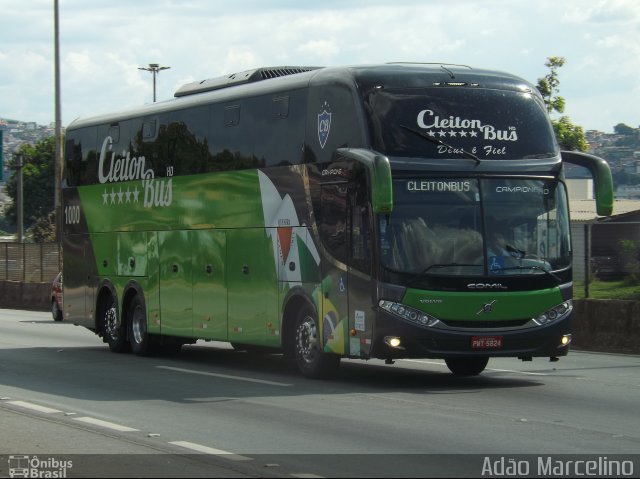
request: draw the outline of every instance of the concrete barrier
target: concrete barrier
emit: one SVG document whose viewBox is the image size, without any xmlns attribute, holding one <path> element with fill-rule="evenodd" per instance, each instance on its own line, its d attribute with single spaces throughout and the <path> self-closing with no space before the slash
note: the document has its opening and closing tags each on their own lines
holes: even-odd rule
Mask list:
<svg viewBox="0 0 640 479">
<path fill-rule="evenodd" d="M 572 347 L 577 350 L 613 353 L 640 354 L 640 301 L 580 299 L 574 301 L 574 309 L 572 321 L 573 342 Z M 46 311 L 50 310 L 50 303 L 51 283 L 27 283 L 0 280 L 0 308 Z"/>
<path fill-rule="evenodd" d="M 573 348 L 579 350 L 613 353 L 640 354 L 640 301 L 582 299 L 574 301 L 574 311 L 572 320 Z"/>
<path fill-rule="evenodd" d="M 0 280 L 0 308 L 15 309 L 21 309 L 41 311 L 46 311 L 50 310 L 51 291 L 51 283 L 26 283 L 15 281 Z"/>
</svg>

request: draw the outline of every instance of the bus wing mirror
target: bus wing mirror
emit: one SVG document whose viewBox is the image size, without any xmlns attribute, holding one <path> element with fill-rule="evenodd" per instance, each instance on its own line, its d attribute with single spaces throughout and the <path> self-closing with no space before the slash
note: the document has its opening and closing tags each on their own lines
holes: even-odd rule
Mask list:
<svg viewBox="0 0 640 479">
<path fill-rule="evenodd" d="M 608 164 L 604 159 L 585 153 L 574 151 L 561 151 L 562 161 L 587 168 L 590 172 L 593 178 L 595 187 L 596 207 L 596 211 L 599 216 L 610 216 L 613 211 L 613 203 L 614 201 L 612 175 Z"/>
<path fill-rule="evenodd" d="M 356 161 L 363 165 L 368 175 L 371 188 L 371 198 L 372 208 L 374 213 L 391 213 L 393 206 L 393 196 L 392 179 L 390 163 L 387 157 L 368 150 L 341 148 L 337 152 L 342 156 Z"/>
</svg>

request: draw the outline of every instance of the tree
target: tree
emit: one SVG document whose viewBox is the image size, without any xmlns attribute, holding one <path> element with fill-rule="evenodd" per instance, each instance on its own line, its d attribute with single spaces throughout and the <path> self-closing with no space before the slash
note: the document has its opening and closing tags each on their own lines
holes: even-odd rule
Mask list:
<svg viewBox="0 0 640 479">
<path fill-rule="evenodd" d="M 614 132 L 619 135 L 630 136 L 635 136 L 635 134 L 636 130 L 633 128 L 625 124 L 621 123 L 620 123 L 614 126 Z"/>
<path fill-rule="evenodd" d="M 562 149 L 571 151 L 575 150 L 580 151 L 586 151 L 589 146 L 586 141 L 583 129 L 581 126 L 575 125 L 571 122 L 570 118 L 566 116 L 562 116 L 559 120 L 552 120 L 552 123 L 557 140 Z"/>
<path fill-rule="evenodd" d="M 50 137 L 38 142 L 34 145 L 22 145 L 9 163 L 9 168 L 15 170 L 17 163 L 17 155 L 22 155 L 23 163 L 22 173 L 23 177 L 23 205 L 24 223 L 26 228 L 37 222 L 39 218 L 46 218 L 55 208 L 54 202 L 55 182 L 55 137 Z M 17 175 L 13 175 L 8 179 L 6 187 L 7 195 L 13 199 L 12 203 L 6 210 L 6 218 L 14 224 L 17 220 Z"/>
<path fill-rule="evenodd" d="M 566 104 L 565 99 L 559 95 L 559 80 L 558 69 L 566 63 L 565 57 L 548 57 L 547 61 L 544 65 L 550 70 L 548 74 L 538 80 L 537 88 L 541 94 L 547 110 L 550 115 L 555 112 L 563 114 Z M 573 150 L 586 151 L 588 147 L 582 126 L 574 125 L 568 116 L 563 116 L 558 120 L 552 119 L 552 124 L 558 143 L 563 150 Z"/>
<path fill-rule="evenodd" d="M 33 237 L 34 242 L 39 243 L 51 243 L 56 241 L 56 232 L 55 211 L 51 211 L 48 215 L 37 218 L 36 222 L 30 230 Z"/>
<path fill-rule="evenodd" d="M 547 62 L 545 62 L 545 66 L 549 68 L 550 72 L 542 78 L 538 79 L 537 87 L 543 98 L 549 114 L 554 112 L 563 113 L 564 111 L 566 102 L 564 98 L 558 95 L 559 89 L 559 76 L 557 70 L 566 63 L 566 59 L 563 57 L 548 57 Z"/>
</svg>

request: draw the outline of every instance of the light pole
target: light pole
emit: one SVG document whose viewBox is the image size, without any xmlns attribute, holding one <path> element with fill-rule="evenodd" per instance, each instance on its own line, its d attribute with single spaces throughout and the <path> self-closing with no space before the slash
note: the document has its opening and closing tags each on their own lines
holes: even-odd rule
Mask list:
<svg viewBox="0 0 640 479">
<path fill-rule="evenodd" d="M 17 242 L 22 243 L 24 240 L 23 213 L 23 178 L 22 169 L 24 165 L 23 160 L 23 153 L 16 153 L 16 161 L 14 167 L 16 171 L 17 178 L 16 179 L 16 189 L 17 229 Z"/>
<path fill-rule="evenodd" d="M 156 76 L 159 72 L 163 70 L 170 69 L 171 67 L 164 66 L 160 66 L 156 63 L 150 63 L 148 68 L 142 67 L 138 67 L 139 70 L 150 71 L 153 75 L 153 102 L 156 102 Z"/>
<path fill-rule="evenodd" d="M 59 29 L 59 0 L 54 0 L 54 68 L 55 90 L 55 152 L 54 156 L 55 174 L 54 206 L 55 210 L 55 223 L 56 221 L 55 234 L 56 241 L 60 246 L 62 237 L 62 194 L 61 190 L 62 174 L 62 160 L 63 156 L 62 147 L 61 104 L 60 60 Z"/>
</svg>

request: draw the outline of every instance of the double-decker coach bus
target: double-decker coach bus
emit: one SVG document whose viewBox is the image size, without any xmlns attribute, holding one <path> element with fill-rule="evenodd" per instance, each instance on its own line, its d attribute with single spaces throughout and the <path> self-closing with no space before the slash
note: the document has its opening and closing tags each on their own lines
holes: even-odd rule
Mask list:
<svg viewBox="0 0 640 479">
<path fill-rule="evenodd" d="M 263 68 L 183 86 L 173 99 L 117 113 L 74 121 L 67 129 L 64 184 L 64 318 L 94 331 L 115 351 L 146 355 L 155 350 L 175 349 L 199 339 L 230 342 L 236 348 L 280 351 L 294 359 L 304 376 L 324 376 L 337 367 L 341 358 L 442 358 L 455 375 L 479 375 L 490 357 L 547 357 L 555 360 L 567 354 L 571 340 L 572 264 L 568 201 L 563 171 L 564 161 L 585 165 L 593 173 L 599 215 L 612 214 L 611 174 L 605 160 L 583 154 L 560 152 L 542 98 L 530 83 L 508 74 L 448 65 L 390 64 L 339 68 L 291 67 Z"/>
</svg>

